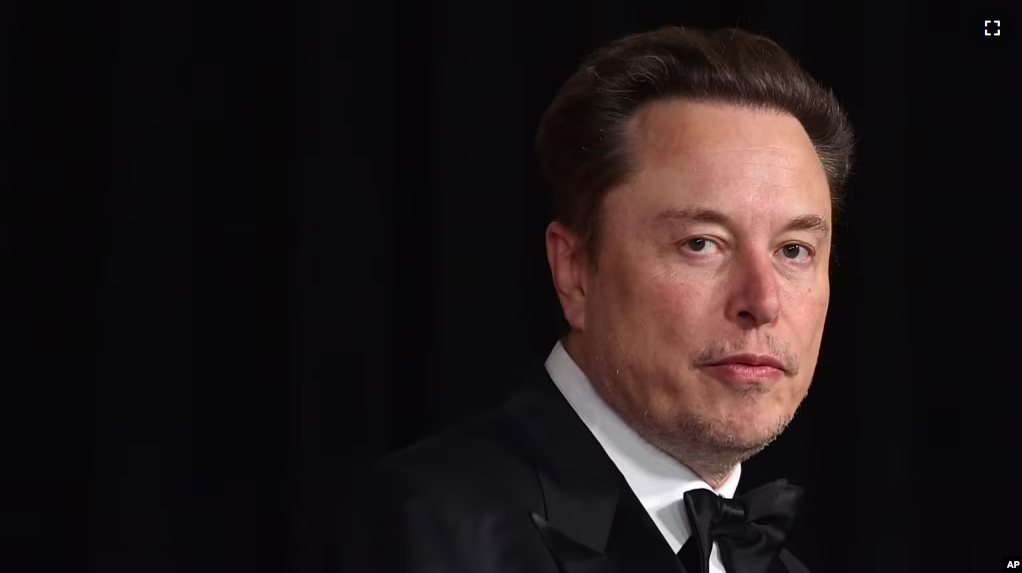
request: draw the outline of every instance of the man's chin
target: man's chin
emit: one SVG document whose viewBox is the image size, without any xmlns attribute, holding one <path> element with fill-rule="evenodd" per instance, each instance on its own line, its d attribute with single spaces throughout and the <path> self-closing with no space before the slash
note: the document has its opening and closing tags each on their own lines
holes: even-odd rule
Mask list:
<svg viewBox="0 0 1022 573">
<path fill-rule="evenodd" d="M 777 439 L 786 428 L 790 419 L 772 413 L 768 415 L 761 411 L 751 415 L 741 412 L 732 412 L 723 420 L 708 421 L 689 425 L 687 430 L 693 432 L 704 440 L 709 442 L 715 447 L 725 448 L 734 451 L 745 451 L 758 452 Z"/>
<path fill-rule="evenodd" d="M 730 428 L 725 428 L 722 433 L 726 442 L 730 443 L 733 448 L 737 450 L 749 451 L 755 453 L 763 449 L 779 437 L 788 424 L 775 418 L 773 422 L 763 422 L 753 425 L 747 423 L 734 425 Z"/>
<path fill-rule="evenodd" d="M 773 431 L 777 425 L 765 424 L 754 425 L 736 420 L 726 423 L 721 419 L 711 420 L 697 416 L 689 415 L 668 427 L 660 424 L 640 423 L 633 426 L 652 444 L 694 470 L 712 474 L 729 471 L 735 464 L 743 462 L 762 450 L 779 435 L 779 431 Z"/>
</svg>

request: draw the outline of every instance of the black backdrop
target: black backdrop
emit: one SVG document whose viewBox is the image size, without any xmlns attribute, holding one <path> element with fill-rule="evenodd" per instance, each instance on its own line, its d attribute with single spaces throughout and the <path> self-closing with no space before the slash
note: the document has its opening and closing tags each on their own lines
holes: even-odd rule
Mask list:
<svg viewBox="0 0 1022 573">
<path fill-rule="evenodd" d="M 786 436 L 746 465 L 743 488 L 783 475 L 810 488 L 811 499 L 793 534 L 794 549 L 815 571 L 996 571 L 1002 554 L 1022 554 L 1013 394 L 1019 381 L 1015 230 L 1017 123 L 1013 21 L 1003 5 L 949 4 L 939 10 L 898 0 L 875 3 L 713 3 L 600 1 L 377 1 L 226 4 L 159 1 L 59 7 L 9 3 L 2 10 L 3 171 L 6 320 L 5 475 L 15 478 L 5 504 L 4 543 L 24 550 L 37 570 L 145 571 L 285 571 L 310 561 L 311 511 L 354 465 L 404 445 L 497 401 L 514 387 L 516 365 L 545 356 L 556 338 L 558 311 L 542 249 L 549 202 L 530 154 L 538 115 L 584 54 L 612 37 L 669 23 L 742 27 L 774 37 L 840 96 L 860 138 L 847 213 L 839 230 L 831 310 L 816 382 Z M 983 37 L 983 19 L 1002 18 L 1002 36 Z"/>
</svg>

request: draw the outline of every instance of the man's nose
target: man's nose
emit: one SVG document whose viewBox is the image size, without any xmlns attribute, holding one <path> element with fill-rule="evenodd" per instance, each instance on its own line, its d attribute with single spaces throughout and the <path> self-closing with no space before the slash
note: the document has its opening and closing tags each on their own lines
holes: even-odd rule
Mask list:
<svg viewBox="0 0 1022 573">
<path fill-rule="evenodd" d="M 739 324 L 742 328 L 751 329 L 774 322 L 778 317 L 780 303 L 779 282 L 772 258 L 767 256 L 744 256 L 737 264 L 730 279 L 732 282 L 730 286 L 731 294 L 727 309 L 728 318 Z"/>
</svg>

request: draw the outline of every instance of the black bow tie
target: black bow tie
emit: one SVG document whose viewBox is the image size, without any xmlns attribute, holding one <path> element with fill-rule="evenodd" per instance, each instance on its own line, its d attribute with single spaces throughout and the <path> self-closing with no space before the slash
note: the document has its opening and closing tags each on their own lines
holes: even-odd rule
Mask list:
<svg viewBox="0 0 1022 573">
<path fill-rule="evenodd" d="M 802 489 L 789 484 L 786 480 L 778 480 L 755 489 L 733 499 L 726 499 L 707 489 L 692 490 L 684 494 L 684 503 L 693 532 L 677 555 L 688 573 L 708 573 L 710 555 L 713 541 L 718 544 L 725 569 L 729 573 L 766 573 L 771 564 L 777 557 L 793 521 Z"/>
</svg>

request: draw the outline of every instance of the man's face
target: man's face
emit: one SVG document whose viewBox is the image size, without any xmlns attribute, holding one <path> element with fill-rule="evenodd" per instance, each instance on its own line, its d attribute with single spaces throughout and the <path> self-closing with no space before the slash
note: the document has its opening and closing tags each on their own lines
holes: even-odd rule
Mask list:
<svg viewBox="0 0 1022 573">
<path fill-rule="evenodd" d="M 828 261 L 830 253 L 831 204 L 827 179 L 810 140 L 798 121 L 787 114 L 722 105 L 669 100 L 646 107 L 632 120 L 631 133 L 637 173 L 606 196 L 601 211 L 598 267 L 581 272 L 575 298 L 560 292 L 573 331 L 567 343 L 600 393 L 632 425 L 660 446 L 697 449 L 731 448 L 741 460 L 762 448 L 781 432 L 807 393 L 817 361 L 829 299 Z M 748 364 L 775 359 L 782 369 Z"/>
</svg>

